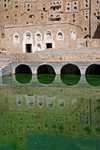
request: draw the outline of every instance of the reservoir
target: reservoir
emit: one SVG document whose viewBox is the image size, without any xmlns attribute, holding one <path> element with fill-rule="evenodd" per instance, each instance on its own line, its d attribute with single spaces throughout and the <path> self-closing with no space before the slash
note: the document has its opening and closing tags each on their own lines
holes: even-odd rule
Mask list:
<svg viewBox="0 0 100 150">
<path fill-rule="evenodd" d="M 41 68 L 39 74 L 35 75 L 27 74 L 17 74 L 9 76 L 5 76 L 0 78 L 0 124 L 0 150 L 35 150 L 61 150 L 63 145 L 63 150 L 100 150 L 100 75 L 88 75 L 84 76 L 76 75 L 69 75 L 41 74 Z M 85 82 L 79 82 L 83 78 Z"/>
</svg>

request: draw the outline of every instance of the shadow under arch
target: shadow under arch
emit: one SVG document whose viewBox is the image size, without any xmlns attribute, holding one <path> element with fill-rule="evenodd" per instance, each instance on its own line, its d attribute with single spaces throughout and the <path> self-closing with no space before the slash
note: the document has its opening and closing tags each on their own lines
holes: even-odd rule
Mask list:
<svg viewBox="0 0 100 150">
<path fill-rule="evenodd" d="M 68 64 L 64 65 L 61 69 L 61 75 L 60 76 L 63 83 L 69 86 L 71 86 L 77 84 L 79 82 L 81 75 L 80 70 L 76 65 L 72 64 Z"/>
<path fill-rule="evenodd" d="M 98 64 L 94 64 L 90 65 L 86 70 L 85 75 L 86 80 L 90 85 L 95 86 L 100 86 L 100 65 Z"/>
<path fill-rule="evenodd" d="M 37 70 L 37 78 L 40 83 L 45 84 L 51 84 L 54 80 L 56 75 L 55 71 L 52 66 L 48 65 L 49 64 L 45 64 L 40 66 L 39 66 Z"/>
<path fill-rule="evenodd" d="M 32 72 L 30 67 L 24 64 L 22 64 L 18 65 L 15 69 L 15 77 L 18 82 L 22 84 L 25 84 L 30 82 L 32 78 Z"/>
</svg>

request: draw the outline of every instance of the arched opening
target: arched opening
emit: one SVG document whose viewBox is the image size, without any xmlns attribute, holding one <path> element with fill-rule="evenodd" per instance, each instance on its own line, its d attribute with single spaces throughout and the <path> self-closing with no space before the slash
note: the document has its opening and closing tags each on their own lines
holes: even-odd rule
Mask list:
<svg viewBox="0 0 100 150">
<path fill-rule="evenodd" d="M 41 35 L 42 34 L 38 33 L 36 35 L 36 40 L 40 41 L 41 39 Z"/>
<path fill-rule="evenodd" d="M 32 72 L 29 66 L 22 64 L 18 66 L 17 66 L 15 70 L 15 77 L 18 82 L 22 84 L 29 83 L 32 78 Z"/>
<path fill-rule="evenodd" d="M 41 50 L 41 46 L 38 42 L 37 46 L 37 50 L 40 51 Z"/>
<path fill-rule="evenodd" d="M 62 32 L 58 32 L 58 40 L 63 40 L 63 33 Z"/>
<path fill-rule="evenodd" d="M 46 32 L 46 37 L 47 39 L 51 39 L 52 37 L 52 33 L 49 31 Z"/>
<path fill-rule="evenodd" d="M 70 86 L 73 85 L 77 84 L 79 82 L 81 75 L 79 68 L 75 65 L 71 64 L 66 64 L 68 65 L 64 65 L 61 70 L 61 79 L 63 83 Z"/>
<path fill-rule="evenodd" d="M 96 86 L 100 86 L 100 65 L 96 64 L 93 64 L 91 65 L 86 69 L 85 76 L 87 82 L 91 85 Z"/>
<path fill-rule="evenodd" d="M 29 31 L 24 34 L 24 38 L 25 50 L 23 50 L 27 53 L 32 53 L 32 35 Z"/>
<path fill-rule="evenodd" d="M 40 83 L 46 84 L 50 84 L 54 81 L 55 77 L 55 75 L 56 75 L 54 70 L 52 66 L 48 65 L 41 65 L 43 66 L 39 66 L 37 70 L 37 78 Z"/>
</svg>

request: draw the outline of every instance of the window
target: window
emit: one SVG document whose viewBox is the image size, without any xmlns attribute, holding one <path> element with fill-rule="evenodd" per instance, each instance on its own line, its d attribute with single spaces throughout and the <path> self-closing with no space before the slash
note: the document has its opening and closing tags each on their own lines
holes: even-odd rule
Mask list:
<svg viewBox="0 0 100 150">
<path fill-rule="evenodd" d="M 100 16 L 98 16 L 97 19 L 100 19 Z"/>
<path fill-rule="evenodd" d="M 24 4 L 24 8 L 26 8 L 26 4 Z"/>
<path fill-rule="evenodd" d="M 26 36 L 27 41 L 28 40 L 31 39 L 31 34 L 29 32 L 25 34 Z"/>
<path fill-rule="evenodd" d="M 69 35 L 71 35 L 71 39 L 74 40 L 76 40 L 76 32 L 73 30 L 71 30 L 71 34 Z"/>
<path fill-rule="evenodd" d="M 3 33 L 2 32 L 1 38 L 5 38 L 5 34 Z"/>
<path fill-rule="evenodd" d="M 87 0 L 85 0 L 85 7 L 88 7 L 89 5 L 89 1 Z"/>
<path fill-rule="evenodd" d="M 36 40 L 40 41 L 41 39 L 41 35 L 42 34 L 38 33 L 36 35 Z"/>
<path fill-rule="evenodd" d="M 45 11 L 45 7 L 43 7 L 43 11 Z"/>
<path fill-rule="evenodd" d="M 50 31 L 47 31 L 46 34 L 46 38 L 48 39 L 52 38 L 52 35 Z"/>
<path fill-rule="evenodd" d="M 38 42 L 37 46 L 37 50 L 40 51 L 41 50 L 41 46 Z"/>
<path fill-rule="evenodd" d="M 15 5 L 15 8 L 18 8 L 18 5 Z"/>
<path fill-rule="evenodd" d="M 73 14 L 73 18 L 75 18 L 75 14 Z"/>
<path fill-rule="evenodd" d="M 28 3 L 27 8 L 28 9 L 30 9 L 30 5 Z"/>
<path fill-rule="evenodd" d="M 31 8 L 33 8 L 33 4 L 31 4 Z"/>
<path fill-rule="evenodd" d="M 58 31 L 57 40 L 63 40 L 63 34 L 61 31 L 59 33 Z"/>
<path fill-rule="evenodd" d="M 17 34 L 15 34 L 13 38 L 13 43 L 19 43 L 19 35 Z"/>
<path fill-rule="evenodd" d="M 53 16 L 54 15 L 50 15 L 51 19 Z"/>
<path fill-rule="evenodd" d="M 4 4 L 4 7 L 6 7 L 6 4 Z"/>
<path fill-rule="evenodd" d="M 67 11 L 70 11 L 70 9 L 71 8 L 67 7 Z"/>
<path fill-rule="evenodd" d="M 74 11 L 78 10 L 77 9 L 77 7 L 74 7 Z"/>
</svg>

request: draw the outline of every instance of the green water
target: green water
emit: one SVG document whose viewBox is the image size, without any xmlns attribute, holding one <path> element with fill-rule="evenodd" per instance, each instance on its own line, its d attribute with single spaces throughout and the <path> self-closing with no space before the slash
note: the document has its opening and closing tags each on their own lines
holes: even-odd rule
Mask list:
<svg viewBox="0 0 100 150">
<path fill-rule="evenodd" d="M 0 150 L 63 150 L 100 150 L 100 85 L 100 76 L 88 76 L 84 77 L 85 83 L 81 82 L 81 76 L 71 75 L 63 76 L 46 75 L 42 75 L 34 76 L 21 74 L 14 76 L 6 76 L 0 79 L 1 84 L 0 85 Z"/>
</svg>

